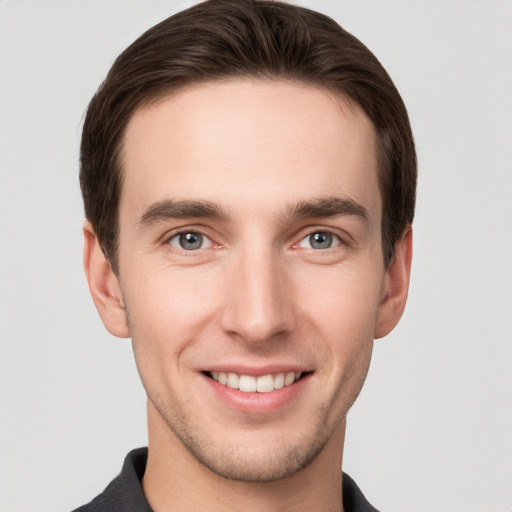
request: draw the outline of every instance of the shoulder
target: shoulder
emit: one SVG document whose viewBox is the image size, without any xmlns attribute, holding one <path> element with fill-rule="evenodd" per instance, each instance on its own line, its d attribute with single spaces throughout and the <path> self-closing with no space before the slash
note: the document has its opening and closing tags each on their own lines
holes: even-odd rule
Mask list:
<svg viewBox="0 0 512 512">
<path fill-rule="evenodd" d="M 141 448 L 131 451 L 126 457 L 120 474 L 108 485 L 104 491 L 89 503 L 74 510 L 74 512 L 152 512 L 144 496 L 141 485 L 141 480 L 144 474 L 147 460 L 147 448 Z"/>
<path fill-rule="evenodd" d="M 343 504 L 346 512 L 379 512 L 376 508 L 371 505 L 353 479 L 345 473 L 343 473 L 342 484 Z"/>
</svg>

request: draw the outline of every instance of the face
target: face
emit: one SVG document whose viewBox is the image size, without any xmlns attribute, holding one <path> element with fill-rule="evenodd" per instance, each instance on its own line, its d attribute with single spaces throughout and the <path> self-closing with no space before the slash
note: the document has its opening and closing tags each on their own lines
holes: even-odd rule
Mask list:
<svg viewBox="0 0 512 512">
<path fill-rule="evenodd" d="M 124 179 L 120 205 L 119 276 L 110 278 L 114 284 L 110 303 L 98 307 L 108 329 L 116 335 L 131 335 L 138 369 L 149 399 L 150 446 L 152 425 L 163 424 L 170 439 L 179 440 L 192 458 L 223 477 L 247 481 L 271 481 L 289 476 L 307 465 L 343 434 L 345 415 L 358 394 L 367 372 L 374 338 L 393 327 L 400 315 L 389 304 L 393 298 L 392 271 L 383 267 L 380 230 L 382 204 L 378 186 L 375 137 L 371 122 L 356 105 L 348 104 L 325 90 L 278 82 L 246 80 L 193 86 L 137 111 L 127 127 L 123 157 Z M 122 330 L 126 312 L 129 333 Z"/>
</svg>

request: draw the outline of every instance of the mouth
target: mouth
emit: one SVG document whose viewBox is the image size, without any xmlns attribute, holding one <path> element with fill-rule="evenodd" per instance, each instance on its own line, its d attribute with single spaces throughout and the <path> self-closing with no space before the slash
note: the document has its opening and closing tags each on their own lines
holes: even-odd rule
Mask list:
<svg viewBox="0 0 512 512">
<path fill-rule="evenodd" d="M 203 372 L 206 376 L 229 388 L 249 393 L 269 393 L 275 390 L 278 390 L 291 385 L 313 372 L 283 372 L 258 376 L 238 374 L 233 372 L 221 372 L 213 371 L 211 372 Z"/>
</svg>

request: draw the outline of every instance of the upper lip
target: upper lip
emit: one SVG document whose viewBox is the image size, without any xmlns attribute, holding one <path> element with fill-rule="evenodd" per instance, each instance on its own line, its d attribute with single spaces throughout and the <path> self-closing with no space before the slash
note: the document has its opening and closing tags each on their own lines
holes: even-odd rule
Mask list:
<svg viewBox="0 0 512 512">
<path fill-rule="evenodd" d="M 292 372 L 301 373 L 309 372 L 312 370 L 303 365 L 293 364 L 275 364 L 260 366 L 253 366 L 229 364 L 215 364 L 201 370 L 203 372 L 217 372 L 234 373 L 240 375 L 254 376 L 254 377 L 271 374 L 286 373 Z"/>
</svg>

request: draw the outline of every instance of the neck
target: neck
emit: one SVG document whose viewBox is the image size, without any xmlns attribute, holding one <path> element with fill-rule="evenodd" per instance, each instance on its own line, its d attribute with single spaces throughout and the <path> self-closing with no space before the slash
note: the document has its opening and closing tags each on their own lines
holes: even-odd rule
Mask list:
<svg viewBox="0 0 512 512">
<path fill-rule="evenodd" d="M 272 482 L 245 482 L 228 479 L 214 473 L 195 458 L 173 433 L 151 404 L 148 403 L 148 423 L 149 451 L 146 469 L 142 484 L 145 496 L 154 512 L 220 512 L 236 510 L 245 510 L 249 512 L 298 512 L 316 510 L 343 512 L 341 485 L 342 473 L 341 469 L 345 424 L 339 425 L 326 445 L 315 459 L 301 470 L 286 478 Z"/>
</svg>

